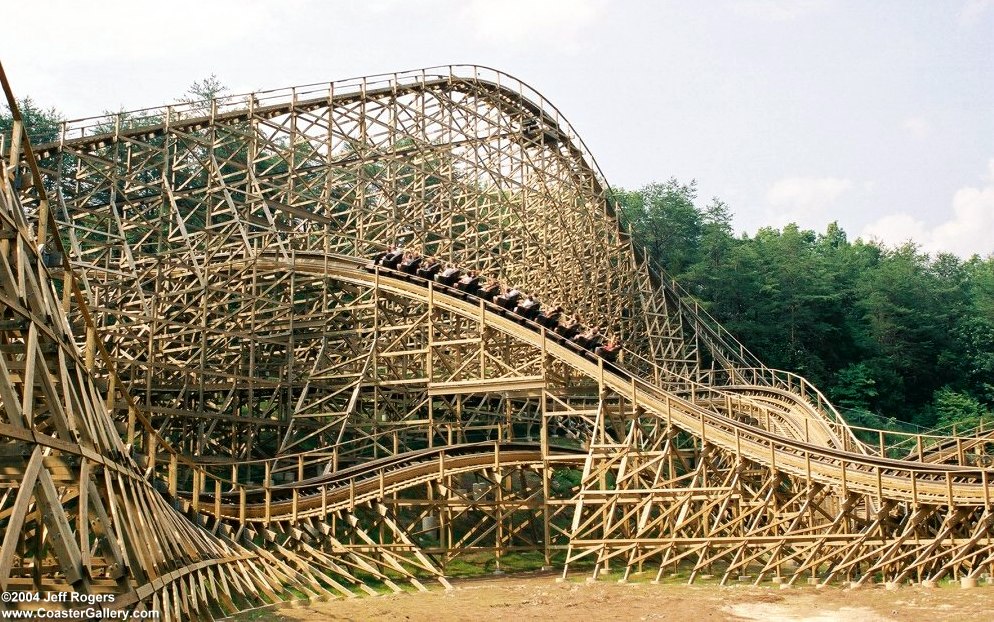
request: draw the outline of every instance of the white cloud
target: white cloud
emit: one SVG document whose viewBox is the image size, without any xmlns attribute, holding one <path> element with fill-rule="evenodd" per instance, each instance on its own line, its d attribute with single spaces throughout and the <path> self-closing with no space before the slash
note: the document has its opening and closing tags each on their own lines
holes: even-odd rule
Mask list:
<svg viewBox="0 0 994 622">
<path fill-rule="evenodd" d="M 33 3 L 14 3 L 4 7 L 5 17 L 11 23 L 32 24 L 34 28 L 15 29 L 15 41 L 22 38 L 33 55 L 40 44 L 46 47 L 46 56 L 78 64 L 91 64 L 126 58 L 137 61 L 172 60 L 177 56 L 202 55 L 207 51 L 221 50 L 247 37 L 264 34 L 267 28 L 279 15 L 296 10 L 301 6 L 300 0 L 275 6 L 259 0 L 217 0 L 209 3 L 198 0 L 174 0 L 166 10 L 152 12 L 139 9 L 132 0 L 105 0 L 97 5 L 69 0 L 52 0 L 41 9 Z M 39 33 L 44 33 L 44 44 L 39 43 Z M 42 11 L 53 18 L 44 20 Z"/>
<path fill-rule="evenodd" d="M 404 0 L 366 0 L 363 4 L 364 8 L 374 14 L 380 15 L 389 13 L 404 7 Z"/>
<path fill-rule="evenodd" d="M 921 243 L 927 235 L 927 227 L 924 222 L 905 213 L 897 213 L 884 216 L 869 224 L 864 227 L 860 237 L 871 240 L 875 240 L 893 246 L 900 245 L 909 241 Z"/>
<path fill-rule="evenodd" d="M 830 8 L 831 3 L 827 0 L 740 0 L 733 3 L 732 7 L 737 13 L 769 21 L 791 21 L 812 14 L 820 13 Z"/>
<path fill-rule="evenodd" d="M 861 233 L 861 237 L 877 240 L 890 245 L 897 245 L 911 240 L 921 245 L 924 250 L 932 253 L 951 252 L 965 258 L 974 254 L 985 256 L 994 253 L 994 158 L 988 162 L 989 174 L 983 187 L 964 187 L 955 192 L 952 199 L 952 213 L 946 220 L 931 228 L 924 222 L 905 213 L 896 213 L 885 216 L 866 226 Z"/>
<path fill-rule="evenodd" d="M 907 131 L 911 136 L 917 140 L 922 140 L 929 136 L 932 129 L 931 125 L 924 117 L 918 116 L 906 117 L 902 125 L 903 129 Z"/>
<path fill-rule="evenodd" d="M 979 22 L 990 9 L 994 7 L 994 0 L 967 0 L 961 9 L 958 14 L 958 20 L 961 26 L 969 27 Z"/>
<path fill-rule="evenodd" d="M 824 215 L 840 196 L 852 189 L 854 185 L 850 179 L 831 177 L 792 177 L 782 179 L 774 183 L 768 190 L 766 199 L 769 206 L 767 217 L 775 226 L 781 226 L 790 222 L 796 222 L 803 227 L 821 227 L 825 219 Z"/>
<path fill-rule="evenodd" d="M 528 43 L 550 44 L 559 51 L 572 54 L 583 50 L 583 37 L 587 28 L 593 25 L 604 12 L 607 5 L 605 0 L 512 0 L 497 2 L 490 0 L 472 0 L 464 9 L 463 14 L 470 22 L 480 38 L 493 44 L 512 46 Z"/>
</svg>

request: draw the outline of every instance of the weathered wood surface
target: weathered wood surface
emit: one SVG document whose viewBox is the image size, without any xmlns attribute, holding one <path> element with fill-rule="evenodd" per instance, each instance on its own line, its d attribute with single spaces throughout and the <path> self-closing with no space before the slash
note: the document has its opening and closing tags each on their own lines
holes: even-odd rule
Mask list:
<svg viewBox="0 0 994 622">
<path fill-rule="evenodd" d="M 157 608 L 168 619 L 212 618 L 300 598 L 346 597 L 444 578 L 448 563 L 470 553 L 539 552 L 566 573 L 582 568 L 664 572 L 677 565 L 728 577 L 865 581 L 978 577 L 994 564 L 986 436 L 946 438 L 873 432 L 878 442 L 862 443 L 815 388 L 798 376 L 767 369 L 639 254 L 619 230 L 606 184 L 582 143 L 554 106 L 512 77 L 478 67 L 449 67 L 283 90 L 67 123 L 58 142 L 33 151 L 18 122 L 5 153 L 0 204 L 0 587 L 16 591 L 113 593 L 115 608 Z M 617 334 L 627 346 L 617 364 L 608 363 L 493 305 L 445 287 L 367 266 L 367 256 L 396 244 L 513 285 Z"/>
</svg>

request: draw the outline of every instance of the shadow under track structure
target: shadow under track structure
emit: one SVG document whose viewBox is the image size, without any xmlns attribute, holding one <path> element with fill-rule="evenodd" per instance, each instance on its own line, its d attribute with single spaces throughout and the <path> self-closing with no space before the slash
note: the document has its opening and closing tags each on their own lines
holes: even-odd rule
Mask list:
<svg viewBox="0 0 994 622">
<path fill-rule="evenodd" d="M 972 585 L 994 562 L 987 469 L 977 466 L 990 447 L 982 438 L 893 437 L 879 431 L 879 444 L 849 428 L 824 397 L 801 377 L 766 368 L 644 257 L 619 228 L 607 185 L 582 142 L 556 108 L 515 78 L 478 66 L 449 66 L 251 94 L 66 123 L 57 142 L 31 149 L 18 132 L 4 170 L 4 204 L 21 253 L 10 256 L 4 376 L 23 393 L 1 393 L 14 477 L 0 504 L 0 573 L 38 592 L 114 592 L 119 607 L 155 608 L 171 619 L 210 618 L 296 599 L 345 597 L 445 579 L 454 562 L 528 552 L 570 571 L 662 574 L 679 570 L 757 582 L 928 582 L 951 576 Z M 429 280 L 370 265 L 367 257 L 397 245 L 517 287 L 617 334 L 627 347 L 616 362 L 605 361 L 506 309 Z M 54 423 L 10 414 L 41 381 L 22 371 L 45 362 L 55 387 L 78 386 L 94 396 L 86 407 L 63 408 L 69 429 L 86 429 L 98 460 L 48 459 L 46 452 L 73 452 L 42 437 Z M 61 326 L 59 347 L 35 346 L 14 302 L 20 291 L 48 295 L 47 311 L 22 314 L 40 329 Z M 39 446 L 41 467 L 60 469 L 53 495 L 17 484 Z"/>
</svg>

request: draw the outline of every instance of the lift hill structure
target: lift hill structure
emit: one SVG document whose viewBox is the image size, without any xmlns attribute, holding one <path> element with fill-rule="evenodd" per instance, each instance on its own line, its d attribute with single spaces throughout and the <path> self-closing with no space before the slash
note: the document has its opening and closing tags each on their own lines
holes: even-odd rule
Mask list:
<svg viewBox="0 0 994 622">
<path fill-rule="evenodd" d="M 30 145 L 5 77 L 2 84 L 16 120 L 0 178 L 0 480 L 0 586 L 4 591 L 114 595 L 110 608 L 159 611 L 167 620 L 212 619 L 259 606 L 442 583 L 456 560 L 529 553 L 567 574 L 611 571 L 660 577 L 676 570 L 759 583 L 975 582 L 994 565 L 988 436 L 908 435 L 849 427 L 819 390 L 795 374 L 768 369 L 643 255 L 619 227 L 607 184 L 580 138 L 554 106 L 526 84 L 483 66 L 450 66 L 326 83 L 68 122 L 52 144 Z M 438 281 L 371 264 L 370 258 L 397 244 L 520 289 L 616 334 L 625 347 L 615 360 L 578 347 L 542 323 Z"/>
</svg>

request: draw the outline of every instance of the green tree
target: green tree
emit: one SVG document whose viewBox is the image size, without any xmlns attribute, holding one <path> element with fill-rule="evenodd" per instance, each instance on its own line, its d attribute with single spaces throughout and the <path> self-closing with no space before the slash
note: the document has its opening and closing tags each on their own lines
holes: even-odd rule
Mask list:
<svg viewBox="0 0 994 622">
<path fill-rule="evenodd" d="M 24 124 L 25 129 L 34 145 L 49 143 L 58 140 L 61 123 L 65 120 L 63 114 L 53 107 L 44 108 L 36 104 L 32 98 L 28 96 L 17 102 Z M 5 145 L 9 145 L 13 126 L 13 115 L 8 105 L 4 105 L 3 111 L 0 111 L 0 133 L 4 138 Z"/>
<path fill-rule="evenodd" d="M 865 362 L 851 364 L 838 372 L 835 379 L 831 393 L 831 397 L 837 406 L 854 409 L 870 410 L 879 394 L 876 387 L 876 381 L 870 368 Z"/>
<path fill-rule="evenodd" d="M 896 249 L 885 251 L 880 262 L 860 275 L 858 305 L 865 329 L 873 344 L 869 365 L 876 370 L 880 394 L 879 408 L 896 413 L 899 418 L 909 420 L 917 409 L 928 403 L 934 391 L 952 380 L 955 372 L 940 364 L 941 354 L 951 348 L 955 313 L 962 307 L 961 290 L 948 280 L 948 267 L 933 263 L 912 244 L 906 244 Z"/>
<path fill-rule="evenodd" d="M 978 426 L 983 418 L 987 419 L 991 418 L 991 412 L 978 400 L 967 394 L 954 391 L 945 386 L 936 392 L 932 403 L 937 425 L 941 427 L 950 427 L 955 424 L 959 429 L 966 429 Z"/>
<path fill-rule="evenodd" d="M 224 97 L 230 93 L 230 89 L 219 80 L 214 73 L 202 80 L 194 81 L 188 88 L 184 95 L 177 99 L 177 103 L 192 105 L 205 105 L 208 112 L 210 100 Z"/>
<path fill-rule="evenodd" d="M 635 192 L 619 192 L 616 196 L 621 204 L 620 216 L 623 224 L 627 227 L 636 243 L 641 246 L 672 275 L 679 275 L 696 260 L 702 229 L 701 215 L 694 203 L 697 191 L 695 180 L 684 185 L 673 178 L 664 183 L 652 183 Z"/>
<path fill-rule="evenodd" d="M 957 372 L 956 378 L 958 387 L 988 404 L 994 404 L 994 324 L 987 317 L 969 315 L 958 318 L 953 335 L 954 347 L 943 355 L 942 362 L 954 368 Z"/>
<path fill-rule="evenodd" d="M 724 317 L 732 323 L 746 311 L 749 285 L 742 279 L 749 271 L 741 265 L 754 257 L 740 252 L 741 244 L 733 237 L 731 224 L 732 214 L 727 204 L 716 197 L 700 212 L 701 232 L 697 260 L 680 275 L 683 285 L 696 296 L 710 313 Z"/>
<path fill-rule="evenodd" d="M 816 250 L 817 237 L 813 231 L 803 230 L 792 224 L 781 230 L 763 228 L 751 239 L 745 238 L 742 242 L 752 247 L 756 260 L 752 269 L 758 271 L 759 287 L 748 303 L 754 327 L 740 338 L 771 366 L 797 371 L 817 382 L 823 380 L 826 372 L 823 355 L 837 340 L 838 294 L 833 286 L 825 259 Z"/>
</svg>

